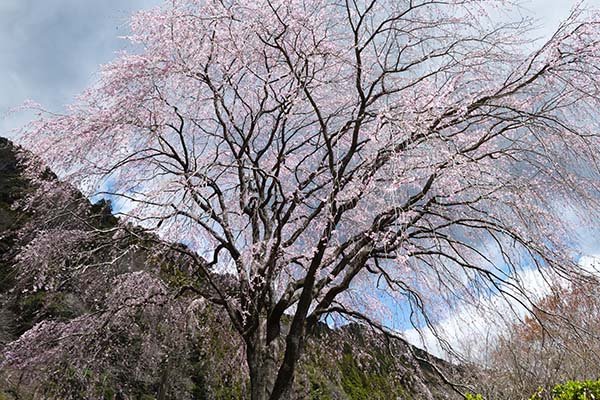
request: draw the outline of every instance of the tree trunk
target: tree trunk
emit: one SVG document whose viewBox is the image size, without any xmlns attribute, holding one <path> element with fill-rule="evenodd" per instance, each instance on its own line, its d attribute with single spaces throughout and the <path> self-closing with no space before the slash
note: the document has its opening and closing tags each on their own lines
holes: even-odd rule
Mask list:
<svg viewBox="0 0 600 400">
<path fill-rule="evenodd" d="M 277 373 L 279 349 L 279 345 L 277 338 L 267 345 L 266 334 L 266 324 L 263 323 L 254 335 L 250 339 L 246 341 L 246 352 L 247 362 L 249 369 L 251 393 L 251 400 L 268 400 L 271 394 Z"/>
<path fill-rule="evenodd" d="M 288 400 L 291 398 L 292 386 L 294 377 L 293 367 L 290 374 L 286 374 L 287 379 L 278 379 L 278 365 L 276 357 L 271 357 L 271 355 L 263 353 L 263 357 L 259 360 L 256 356 L 252 357 L 248 354 L 248 364 L 250 368 L 251 392 L 251 400 L 278 400 L 283 399 Z M 288 366 L 284 365 L 280 367 L 284 369 Z"/>
<path fill-rule="evenodd" d="M 301 338 L 295 335 L 289 335 L 286 339 L 286 351 L 281 365 L 277 373 L 276 380 L 273 376 L 274 380 L 273 389 L 269 398 L 271 400 L 289 399 L 291 394 L 295 371 L 295 368 L 299 358 L 302 347 L 301 342 Z"/>
</svg>

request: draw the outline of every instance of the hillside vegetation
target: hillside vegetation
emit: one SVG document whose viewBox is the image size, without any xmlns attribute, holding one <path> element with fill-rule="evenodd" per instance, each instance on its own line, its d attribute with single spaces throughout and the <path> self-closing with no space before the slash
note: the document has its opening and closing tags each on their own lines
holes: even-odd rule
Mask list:
<svg viewBox="0 0 600 400">
<path fill-rule="evenodd" d="M 55 175 L 29 155 L 4 139 L 0 139 L 0 387 L 0 399 L 247 399 L 248 380 L 242 342 L 236 337 L 223 310 L 203 300 L 198 294 L 209 290 L 176 245 L 168 244 L 136 227 L 123 225 L 111 214 L 110 203 L 103 201 L 93 205 L 76 190 L 58 181 Z M 385 399 L 452 399 L 461 397 L 440 376 L 431 365 L 437 363 L 445 374 L 456 375 L 453 367 L 399 340 L 388 338 L 361 325 L 351 324 L 335 329 L 321 325 L 301 363 L 295 385 L 296 399 L 346 399 L 350 400 Z M 33 185 L 31 178 L 35 176 L 40 183 Z"/>
</svg>

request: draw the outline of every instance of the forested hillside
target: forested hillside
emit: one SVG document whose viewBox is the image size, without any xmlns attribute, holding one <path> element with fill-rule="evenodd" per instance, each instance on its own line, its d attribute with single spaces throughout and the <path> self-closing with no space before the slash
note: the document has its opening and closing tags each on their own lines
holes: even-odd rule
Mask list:
<svg viewBox="0 0 600 400">
<path fill-rule="evenodd" d="M 248 397 L 248 381 L 243 344 L 233 331 L 222 309 L 203 300 L 201 294 L 211 295 L 201 274 L 194 270 L 182 246 L 165 243 L 138 227 L 123 225 L 111 214 L 110 203 L 103 201 L 93 205 L 77 191 L 60 181 L 36 159 L 4 139 L 0 141 L 0 399 L 236 399 Z M 396 339 L 392 339 L 361 325 L 351 324 L 335 329 L 320 325 L 301 362 L 294 389 L 295 399 L 450 399 L 461 398 L 431 365 L 437 363 L 441 371 L 453 379 L 458 376 L 454 367 Z"/>
</svg>

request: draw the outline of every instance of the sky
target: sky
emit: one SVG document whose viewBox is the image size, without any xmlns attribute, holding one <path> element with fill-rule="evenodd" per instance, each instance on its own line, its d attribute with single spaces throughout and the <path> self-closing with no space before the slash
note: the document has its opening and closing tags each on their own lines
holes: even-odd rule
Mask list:
<svg viewBox="0 0 600 400">
<path fill-rule="evenodd" d="M 161 4 L 160 0 L 0 0 L 0 136 L 12 136 L 11 131 L 27 121 L 28 116 L 21 113 L 6 115 L 8 111 L 22 104 L 26 100 L 32 100 L 43 105 L 48 110 L 60 112 L 73 97 L 93 82 L 99 65 L 111 61 L 117 51 L 125 49 L 128 43 L 119 37 L 127 34 L 128 28 L 127 19 L 134 11 Z M 576 0 L 526 0 L 522 3 L 526 13 L 539 18 L 540 36 L 549 34 L 567 14 Z M 591 0 L 587 4 L 600 6 L 600 0 Z"/>
<path fill-rule="evenodd" d="M 127 49 L 127 41 L 119 37 L 128 34 L 128 18 L 134 11 L 161 4 L 160 0 L 0 0 L 0 136 L 13 136 L 12 130 L 24 124 L 30 116 L 23 113 L 8 112 L 29 99 L 41 104 L 48 110 L 59 112 L 79 93 L 94 82 L 99 66 L 112 60 L 116 52 Z M 568 13 L 576 0 L 525 0 L 522 13 L 538 18 L 538 37 L 548 36 Z M 451 330 L 462 323 L 457 316 L 441 321 Z M 584 250 L 593 254 L 598 245 L 597 240 L 592 240 Z M 406 332 L 415 343 L 420 340 L 416 332 Z M 600 0 L 589 0 L 587 5 L 600 8 Z M 478 319 L 479 326 L 486 326 L 485 316 Z M 473 315 L 469 310 L 465 310 L 464 315 Z"/>
<path fill-rule="evenodd" d="M 118 37 L 128 34 L 128 18 L 133 12 L 159 4 L 159 0 L 0 0 L 0 136 L 11 136 L 11 130 L 26 122 L 28 116 L 23 114 L 7 113 L 27 100 L 33 100 L 52 111 L 60 111 L 80 92 L 93 82 L 99 65 L 111 61 L 117 51 L 126 49 L 127 41 Z"/>
</svg>

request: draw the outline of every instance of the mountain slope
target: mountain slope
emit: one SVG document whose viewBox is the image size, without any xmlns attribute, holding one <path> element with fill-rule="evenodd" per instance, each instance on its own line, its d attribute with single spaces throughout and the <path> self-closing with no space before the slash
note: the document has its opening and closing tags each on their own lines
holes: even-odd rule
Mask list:
<svg viewBox="0 0 600 400">
<path fill-rule="evenodd" d="M 203 278 L 194 272 L 189 261 L 176 245 L 165 243 L 136 227 L 120 223 L 110 212 L 110 203 L 91 204 L 77 191 L 59 180 L 33 157 L 5 139 L 0 139 L 0 399 L 230 399 L 247 398 L 248 381 L 242 344 L 231 327 L 223 310 L 192 294 L 203 290 Z M 450 399 L 459 397 L 429 365 L 436 361 L 447 375 L 456 376 L 455 368 L 399 340 L 390 339 L 361 325 L 352 324 L 333 330 L 323 325 L 309 342 L 295 382 L 295 399 Z"/>
</svg>

